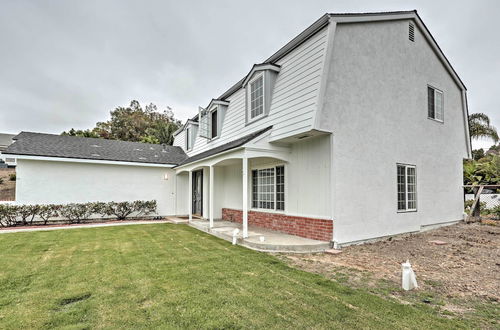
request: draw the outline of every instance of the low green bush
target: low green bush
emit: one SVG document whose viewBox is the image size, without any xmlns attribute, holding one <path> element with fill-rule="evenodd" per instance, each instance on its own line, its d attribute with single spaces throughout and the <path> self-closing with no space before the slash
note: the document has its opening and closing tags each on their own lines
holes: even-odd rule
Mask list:
<svg viewBox="0 0 500 330">
<path fill-rule="evenodd" d="M 16 175 L 17 174 L 13 173 L 9 175 L 9 180 L 12 181 L 16 181 Z"/>
<path fill-rule="evenodd" d="M 43 220 L 43 224 L 46 225 L 49 220 L 53 218 L 55 218 L 59 216 L 59 211 L 61 207 L 61 205 L 49 204 L 45 204 L 47 205 L 41 205 L 39 206 L 38 215 Z"/>
<path fill-rule="evenodd" d="M 62 206 L 60 210 L 60 215 L 63 217 L 68 219 L 70 223 L 75 223 L 80 224 L 81 220 L 88 219 L 93 215 L 93 210 L 92 206 L 93 203 L 71 203 Z"/>
<path fill-rule="evenodd" d="M 14 205 L 4 204 L 0 204 L 0 226 L 3 227 L 8 227 L 17 225 L 18 207 Z"/>
<path fill-rule="evenodd" d="M 0 226 L 7 227 L 18 225 L 32 225 L 36 216 L 40 217 L 46 226 L 49 220 L 58 217 L 66 218 L 71 223 L 81 223 L 82 220 L 90 219 L 93 215 L 98 215 L 102 217 L 109 216 L 114 216 L 121 221 L 134 214 L 138 216 L 156 213 L 157 203 L 155 200 L 147 201 L 137 201 L 129 202 L 107 202 L 73 203 L 62 205 L 49 204 L 43 205 L 22 205 L 0 204 Z"/>
<path fill-rule="evenodd" d="M 498 205 L 494 207 L 490 210 L 490 214 L 493 214 L 495 217 L 500 218 L 500 205 Z"/>
</svg>

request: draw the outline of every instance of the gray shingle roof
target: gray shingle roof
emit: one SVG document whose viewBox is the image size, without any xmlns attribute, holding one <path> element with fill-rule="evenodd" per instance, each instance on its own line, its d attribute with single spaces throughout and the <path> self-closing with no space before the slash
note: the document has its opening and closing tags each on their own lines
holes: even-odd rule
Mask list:
<svg viewBox="0 0 500 330">
<path fill-rule="evenodd" d="M 206 151 L 195 155 L 184 160 L 177 166 L 180 166 L 200 160 L 217 154 L 223 152 L 239 147 L 259 136 L 265 132 L 272 128 L 272 126 L 263 129 L 252 133 L 222 145 Z"/>
<path fill-rule="evenodd" d="M 174 146 L 164 146 L 157 144 L 151 144 L 143 143 L 80 137 L 28 132 L 22 132 L 14 138 L 15 142 L 8 147 L 4 154 L 11 154 L 50 157 L 116 161 L 161 164 L 168 164 L 177 165 L 188 157 L 182 149 L 182 148 Z"/>
</svg>

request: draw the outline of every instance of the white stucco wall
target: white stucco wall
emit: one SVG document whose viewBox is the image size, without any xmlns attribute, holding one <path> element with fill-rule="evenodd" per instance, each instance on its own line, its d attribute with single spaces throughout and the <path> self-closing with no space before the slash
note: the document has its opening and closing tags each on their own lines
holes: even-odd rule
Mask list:
<svg viewBox="0 0 500 330">
<path fill-rule="evenodd" d="M 334 237 L 339 243 L 348 242 L 419 230 L 425 225 L 455 221 L 463 218 L 462 161 L 466 154 L 466 142 L 461 94 L 460 90 L 431 49 L 416 27 L 415 43 L 408 40 L 408 21 L 394 21 L 380 23 L 338 24 L 333 43 L 333 57 L 326 86 L 325 109 L 322 113 L 329 115 L 322 118 L 323 128 L 333 131 Z M 396 163 L 416 164 L 417 180 L 417 212 L 397 213 Z M 427 84 L 444 91 L 444 124 L 427 118 Z"/>
<path fill-rule="evenodd" d="M 176 179 L 174 170 L 168 168 L 136 166 L 92 164 L 51 161 L 29 160 L 19 159 L 16 171 L 17 176 L 16 189 L 16 203 L 22 204 L 39 203 L 66 203 L 99 201 L 104 202 L 113 201 L 156 200 L 158 204 L 158 215 L 175 215 L 175 183 Z M 168 173 L 168 181 L 163 177 Z"/>
</svg>

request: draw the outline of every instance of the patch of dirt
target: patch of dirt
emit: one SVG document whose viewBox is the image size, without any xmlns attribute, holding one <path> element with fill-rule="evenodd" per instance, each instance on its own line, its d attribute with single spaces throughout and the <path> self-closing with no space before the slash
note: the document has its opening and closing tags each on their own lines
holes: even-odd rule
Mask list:
<svg viewBox="0 0 500 330">
<path fill-rule="evenodd" d="M 420 290 L 434 293 L 446 299 L 464 299 L 475 298 L 485 301 L 496 303 L 500 302 L 500 226 L 476 223 L 468 224 L 462 223 L 421 233 L 391 238 L 373 243 L 346 247 L 337 255 L 320 254 L 300 255 L 286 255 L 282 257 L 292 265 L 305 270 L 324 274 L 330 277 L 341 269 L 354 269 L 364 273 L 368 272 L 371 276 L 378 280 L 384 279 L 393 283 L 396 287 L 400 287 L 401 275 L 401 263 L 409 260 L 416 274 Z M 437 245 L 429 241 L 445 241 L 445 245 Z M 351 276 L 358 276 L 354 272 Z M 365 285 L 376 285 L 375 283 Z"/>
<path fill-rule="evenodd" d="M 16 181 L 11 181 L 10 179 L 10 175 L 12 174 L 16 174 L 15 169 L 0 169 L 0 180 L 1 182 L 3 179 L 3 183 L 0 183 L 0 201 L 14 201 L 15 199 L 15 191 Z"/>
</svg>

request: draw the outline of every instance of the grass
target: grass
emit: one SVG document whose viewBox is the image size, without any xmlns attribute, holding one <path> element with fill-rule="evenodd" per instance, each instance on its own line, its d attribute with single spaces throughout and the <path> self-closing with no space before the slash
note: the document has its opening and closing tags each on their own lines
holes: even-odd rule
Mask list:
<svg viewBox="0 0 500 330">
<path fill-rule="evenodd" d="M 467 324 L 458 319 L 441 317 L 432 308 L 410 306 L 380 297 L 366 290 L 354 289 L 321 276 L 294 269 L 275 257 L 236 246 L 183 225 L 157 224 L 145 225 L 0 234 L 0 329 L 21 328 L 151 328 L 336 328 L 467 328 Z"/>
</svg>

